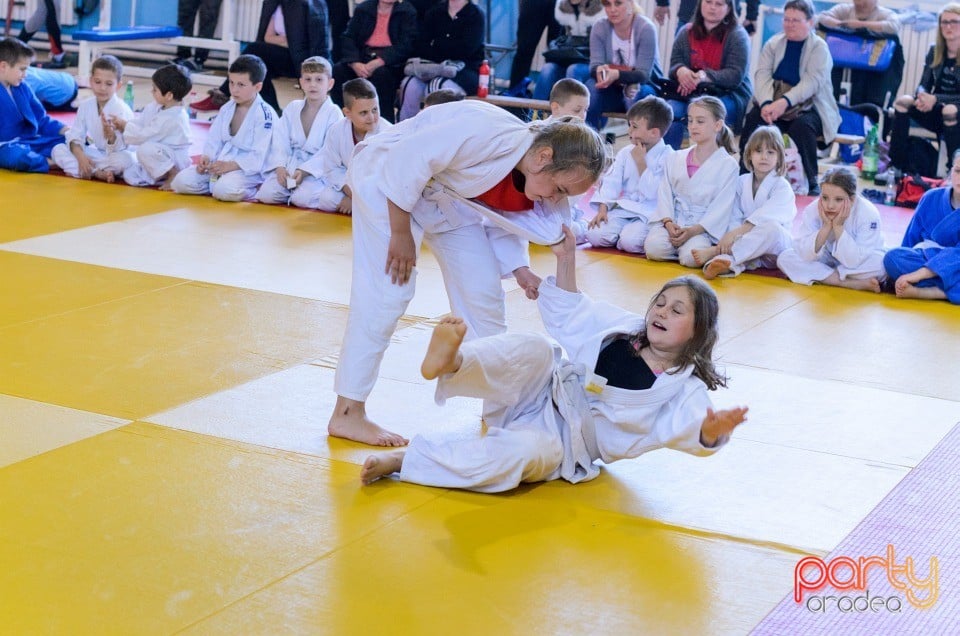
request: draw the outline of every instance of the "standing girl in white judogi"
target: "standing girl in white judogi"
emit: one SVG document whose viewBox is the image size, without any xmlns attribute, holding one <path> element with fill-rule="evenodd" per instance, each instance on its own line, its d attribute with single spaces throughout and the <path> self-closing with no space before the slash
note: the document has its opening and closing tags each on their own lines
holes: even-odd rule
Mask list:
<svg viewBox="0 0 960 636">
<path fill-rule="evenodd" d="M 94 95 L 80 103 L 75 120 L 65 134 L 65 144 L 59 144 L 52 149 L 51 156 L 55 163 L 67 174 L 75 178 L 96 179 L 111 182 L 135 161 L 132 153 L 126 150 L 122 139 L 110 123 L 110 117 L 118 117 L 124 120 L 133 119 L 133 111 L 115 94 L 122 80 L 122 63 L 113 55 L 104 55 L 93 61 L 90 84 Z"/>
<path fill-rule="evenodd" d="M 651 217 L 649 233 L 644 244 L 646 257 L 651 260 L 679 260 L 680 264 L 689 267 L 699 267 L 691 252 L 696 249 L 704 249 L 716 244 L 728 228 L 736 194 L 736 187 L 739 165 L 731 155 L 736 154 L 732 132 L 725 124 L 726 108 L 718 98 L 704 95 L 689 102 L 687 117 L 691 147 L 674 153 L 667 159 L 664 177 L 661 181 L 658 196 L 658 214 Z"/>
<path fill-rule="evenodd" d="M 340 109 L 327 95 L 333 84 L 331 64 L 324 57 L 315 56 L 306 59 L 301 65 L 299 84 L 305 95 L 304 99 L 291 101 L 286 107 L 278 123 L 274 128 L 264 181 L 257 193 L 256 199 L 264 203 L 282 204 L 291 202 L 291 194 L 308 175 L 300 167 L 321 150 L 330 127 L 344 118 Z"/>
<path fill-rule="evenodd" d="M 717 245 L 692 251 L 694 259 L 704 267 L 704 278 L 713 279 L 721 275 L 740 275 L 744 270 L 775 267 L 777 256 L 790 246 L 792 221 L 796 215 L 795 197 L 789 182 L 783 176 L 786 170 L 785 151 L 782 134 L 776 127 L 763 126 L 756 129 L 746 144 L 744 152 L 744 164 L 750 172 L 740 176 L 737 182 L 736 200 L 728 231 L 721 237 Z"/>
<path fill-rule="evenodd" d="M 837 167 L 827 171 L 821 182 L 821 195 L 804 210 L 800 235 L 793 243 L 793 247 L 782 252 L 778 258 L 777 265 L 793 282 L 808 285 L 818 283 L 880 293 L 885 275 L 883 259 L 885 253 L 879 212 L 875 206 L 857 193 L 857 177 L 848 167 Z"/>
<path fill-rule="evenodd" d="M 398 446 L 407 443 L 403 437 L 384 430 L 365 417 L 365 402 L 376 381 L 382 356 L 414 293 L 415 266 L 421 240 L 425 240 L 438 259 L 447 287 L 456 286 L 460 297 L 469 298 L 471 288 L 499 285 L 500 271 L 496 256 L 506 263 L 513 259 L 504 252 L 494 254 L 481 219 L 511 232 L 518 249 L 525 249 L 524 238 L 549 245 L 562 239 L 561 225 L 570 221 L 567 197 L 585 192 L 601 174 L 607 162 L 601 137 L 581 121 L 572 119 L 534 125 L 526 124 L 503 110 L 478 100 L 435 105 L 360 144 L 356 152 L 347 178 L 353 194 L 353 268 L 350 310 L 335 381 L 337 402 L 327 429 L 331 435 L 379 445 Z M 525 291 L 535 290 L 540 280 L 524 266 L 513 273 Z M 429 200 L 430 205 L 418 206 L 421 199 Z"/>
<path fill-rule="evenodd" d="M 541 285 L 538 303 L 545 328 L 560 346 L 537 334 L 507 334 L 461 343 L 466 328 L 458 318 L 448 318 L 436 328 L 421 369 L 425 379 L 437 378 L 436 401 L 441 405 L 451 396 L 484 398 L 486 430 L 469 437 L 430 433 L 413 438 L 408 450 L 368 457 L 360 474 L 365 485 L 397 471 L 401 480 L 425 485 L 499 493 L 529 482 L 564 479 L 574 484 L 595 478 L 600 470 L 594 461 L 609 463 L 666 447 L 700 456 L 710 455 L 726 443 L 733 429 L 745 420 L 746 408 L 713 411 L 708 391 L 725 385 L 725 378 L 715 370 L 711 352 L 717 340 L 718 301 L 714 292 L 701 280 L 686 276 L 668 282 L 654 298 L 645 316 L 591 299 L 577 290 L 575 279 L 575 238 L 565 227 L 565 242 L 553 248 L 558 260 L 556 278 L 550 277 Z"/>
<path fill-rule="evenodd" d="M 182 171 L 173 179 L 172 188 L 176 193 L 192 195 L 211 194 L 218 200 L 234 202 L 252 199 L 263 182 L 263 174 L 269 154 L 273 127 L 278 118 L 272 107 L 265 102 L 259 94 L 266 74 L 266 66 L 258 56 L 241 54 L 230 66 L 228 72 L 231 100 L 221 108 L 211 125 L 199 164 Z"/>
</svg>

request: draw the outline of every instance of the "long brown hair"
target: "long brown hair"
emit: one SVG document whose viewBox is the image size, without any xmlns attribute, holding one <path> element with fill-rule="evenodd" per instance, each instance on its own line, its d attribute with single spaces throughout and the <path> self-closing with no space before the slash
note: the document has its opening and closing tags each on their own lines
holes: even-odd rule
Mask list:
<svg viewBox="0 0 960 636">
<path fill-rule="evenodd" d="M 694 15 L 692 22 L 691 32 L 696 39 L 701 40 L 709 36 L 719 41 L 723 41 L 729 32 L 738 26 L 738 16 L 736 4 L 733 0 L 725 0 L 729 10 L 728 14 L 724 18 L 719 25 L 712 30 L 708 32 L 705 25 L 700 6 L 702 0 L 698 0 Z"/>
<path fill-rule="evenodd" d="M 580 168 L 585 171 L 592 182 L 596 182 L 606 170 L 610 162 L 604 143 L 598 132 L 584 123 L 581 119 L 571 116 L 566 116 L 543 124 L 537 123 L 531 124 L 530 129 L 536 134 L 531 149 L 549 147 L 552 151 L 552 163 L 544 168 L 547 172 L 556 173 Z"/>
<path fill-rule="evenodd" d="M 719 387 L 726 386 L 727 378 L 716 369 L 713 359 L 713 350 L 718 340 L 718 325 L 719 303 L 716 295 L 712 288 L 700 278 L 687 275 L 670 280 L 653 297 L 648 308 L 648 312 L 656 304 L 657 300 L 666 290 L 677 287 L 686 287 L 693 303 L 694 319 L 693 336 L 677 357 L 675 374 L 689 366 L 693 365 L 693 374 L 704 382 L 709 390 L 715 390 Z M 630 339 L 638 355 L 641 349 L 649 345 L 646 328 Z"/>
</svg>

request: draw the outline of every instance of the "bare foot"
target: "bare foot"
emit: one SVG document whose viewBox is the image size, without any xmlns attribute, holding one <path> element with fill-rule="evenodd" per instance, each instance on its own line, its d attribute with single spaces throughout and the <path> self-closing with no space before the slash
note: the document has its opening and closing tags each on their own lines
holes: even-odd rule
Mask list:
<svg viewBox="0 0 960 636">
<path fill-rule="evenodd" d="M 115 177 L 113 171 L 101 169 L 96 171 L 92 175 L 94 179 L 102 181 L 109 183 L 114 183 Z"/>
<path fill-rule="evenodd" d="M 856 279 L 848 278 L 843 280 L 839 280 L 837 283 L 838 286 L 854 290 L 869 291 L 875 293 L 881 293 L 881 286 L 877 278 L 861 279 Z"/>
<path fill-rule="evenodd" d="M 708 280 L 714 279 L 718 276 L 730 272 L 731 261 L 725 259 L 715 258 L 710 260 L 704 268 L 704 278 Z"/>
<path fill-rule="evenodd" d="M 167 179 L 160 183 L 158 187 L 160 191 L 171 192 L 173 191 L 172 183 L 172 179 Z"/>
<path fill-rule="evenodd" d="M 328 423 L 328 434 L 332 437 L 337 437 L 376 446 L 398 447 L 406 445 L 410 441 L 399 435 L 386 430 L 372 422 L 366 417 L 364 403 L 352 400 L 338 396 L 334 412 Z"/>
<path fill-rule="evenodd" d="M 383 477 L 400 471 L 402 467 L 405 451 L 400 450 L 382 454 L 369 456 L 364 463 L 360 475 L 361 480 L 364 485 L 368 485 Z"/>
<path fill-rule="evenodd" d="M 716 256 L 720 253 L 718 247 L 713 246 L 709 248 L 695 249 L 691 250 L 691 254 L 696 264 L 701 267 L 705 265 L 708 261 Z"/>
<path fill-rule="evenodd" d="M 946 295 L 944 291 L 937 287 L 919 287 L 912 284 L 907 284 L 904 286 L 898 286 L 896 290 L 896 296 L 900 298 L 929 299 L 946 299 Z"/>
<path fill-rule="evenodd" d="M 457 371 L 462 361 L 459 349 L 467 330 L 465 323 L 461 318 L 451 317 L 444 317 L 435 328 L 421 367 L 421 372 L 424 378 L 430 380 L 434 379 L 440 375 Z"/>
</svg>

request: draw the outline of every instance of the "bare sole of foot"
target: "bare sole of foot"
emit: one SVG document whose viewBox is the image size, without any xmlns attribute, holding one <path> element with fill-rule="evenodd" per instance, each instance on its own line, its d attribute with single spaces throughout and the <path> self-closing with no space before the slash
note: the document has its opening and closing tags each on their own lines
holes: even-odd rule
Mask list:
<svg viewBox="0 0 960 636">
<path fill-rule="evenodd" d="M 704 269 L 704 277 L 708 280 L 714 279 L 722 274 L 730 272 L 730 268 L 731 262 L 723 259 L 714 259 L 707 264 Z"/>
<path fill-rule="evenodd" d="M 840 281 L 839 286 L 850 289 L 880 293 L 881 291 L 881 286 L 877 278 L 871 278 L 869 279 L 848 279 Z"/>
<path fill-rule="evenodd" d="M 360 475 L 361 480 L 364 485 L 368 485 L 386 476 L 401 471 L 404 454 L 404 451 L 393 451 L 395 452 L 385 453 L 378 455 L 372 455 L 367 458 L 362 467 Z"/>
<path fill-rule="evenodd" d="M 361 408 L 351 407 L 343 411 L 339 409 L 332 415 L 328 424 L 328 434 L 332 437 L 346 439 L 375 446 L 394 447 L 405 446 L 409 440 L 395 433 L 389 431 L 379 426 L 368 419 Z"/>
<path fill-rule="evenodd" d="M 717 249 L 711 248 L 707 248 L 705 249 L 695 249 L 691 250 L 691 254 L 695 263 L 699 266 L 703 266 L 711 259 L 718 255 Z"/>
<path fill-rule="evenodd" d="M 906 288 L 896 290 L 896 296 L 900 298 L 927 299 L 946 299 L 945 293 L 937 287 L 920 287 L 910 284 Z"/>
<path fill-rule="evenodd" d="M 98 170 L 92 174 L 94 179 L 102 181 L 108 183 L 114 183 L 115 179 L 115 175 L 111 171 L 107 170 Z"/>
<path fill-rule="evenodd" d="M 425 379 L 431 380 L 443 374 L 455 372 L 459 367 L 458 357 L 459 349 L 467 330 L 465 323 L 461 318 L 445 317 L 435 328 L 421 367 L 421 373 Z"/>
</svg>

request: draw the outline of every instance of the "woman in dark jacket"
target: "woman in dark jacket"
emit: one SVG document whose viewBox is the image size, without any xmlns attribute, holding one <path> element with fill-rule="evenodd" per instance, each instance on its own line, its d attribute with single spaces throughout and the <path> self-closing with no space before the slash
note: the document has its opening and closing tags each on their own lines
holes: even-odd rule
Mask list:
<svg viewBox="0 0 960 636">
<path fill-rule="evenodd" d="M 447 60 L 463 62 L 464 66 L 451 78 L 437 78 L 426 81 L 416 77 L 405 77 L 401 88 L 399 120 L 407 119 L 419 112 L 421 102 L 426 95 L 439 89 L 449 89 L 459 94 L 472 95 L 477 93 L 480 67 L 485 57 L 484 38 L 485 15 L 483 11 L 469 0 L 448 0 L 432 6 L 426 13 L 417 49 L 417 56 L 437 63 Z"/>
<path fill-rule="evenodd" d="M 299 77 L 301 62 L 312 56 L 322 56 L 329 59 L 330 51 L 330 35 L 327 6 L 325 0 L 264 0 L 260 16 L 257 40 L 245 47 L 244 53 L 259 56 L 266 63 L 267 71 L 260 94 L 279 114 L 282 110 L 278 103 L 275 89 L 272 82 L 273 77 Z M 194 110 L 216 110 L 229 99 L 229 85 L 227 80 L 220 87 L 211 91 L 208 98 L 190 105 Z"/>
<path fill-rule="evenodd" d="M 379 97 L 380 115 L 391 123 L 395 121 L 394 104 L 404 65 L 413 52 L 417 31 L 417 12 L 411 5 L 395 0 L 366 0 L 357 6 L 341 38 L 341 58 L 334 66 L 335 84 L 330 94 L 336 104 L 343 106 L 342 85 L 347 81 L 360 76 L 368 80 L 375 86 Z"/>
</svg>

